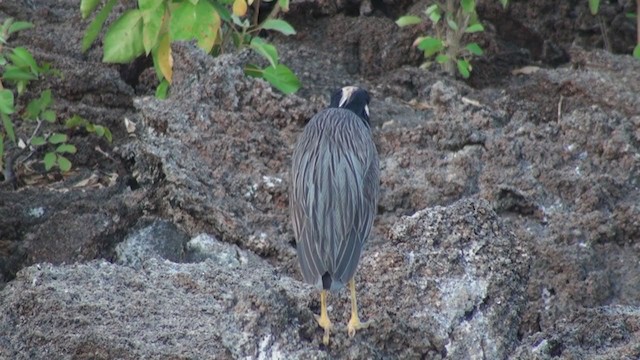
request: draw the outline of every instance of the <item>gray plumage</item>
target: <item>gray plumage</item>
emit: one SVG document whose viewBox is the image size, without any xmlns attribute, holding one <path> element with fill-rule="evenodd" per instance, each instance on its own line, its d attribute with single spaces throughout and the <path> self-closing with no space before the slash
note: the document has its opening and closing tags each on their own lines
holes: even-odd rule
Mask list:
<svg viewBox="0 0 640 360">
<path fill-rule="evenodd" d="M 334 95 L 331 106 L 315 115 L 306 126 L 298 141 L 293 154 L 290 199 L 291 214 L 299 260 L 304 280 L 320 288 L 335 290 L 345 285 L 355 274 L 363 247 L 370 233 L 376 212 L 379 189 L 379 161 L 368 120 L 368 106 L 369 96 L 365 90 L 347 86 Z"/>
</svg>

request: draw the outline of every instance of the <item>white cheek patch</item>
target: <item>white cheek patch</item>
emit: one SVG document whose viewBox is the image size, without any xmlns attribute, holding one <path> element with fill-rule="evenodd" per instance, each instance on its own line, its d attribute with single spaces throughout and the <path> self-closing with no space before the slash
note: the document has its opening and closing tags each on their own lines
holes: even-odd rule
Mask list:
<svg viewBox="0 0 640 360">
<path fill-rule="evenodd" d="M 368 119 L 370 116 L 369 109 L 368 105 L 365 105 L 364 109 L 367 117 Z"/>
<path fill-rule="evenodd" d="M 339 103 L 339 107 L 343 107 L 351 97 L 353 93 L 357 90 L 357 88 L 353 86 L 342 87 L 342 95 Z"/>
</svg>

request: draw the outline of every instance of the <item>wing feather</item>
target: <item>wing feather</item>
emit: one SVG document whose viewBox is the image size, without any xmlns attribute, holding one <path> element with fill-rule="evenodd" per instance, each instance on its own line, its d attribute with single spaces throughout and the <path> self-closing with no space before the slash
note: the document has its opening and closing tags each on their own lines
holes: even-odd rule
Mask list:
<svg viewBox="0 0 640 360">
<path fill-rule="evenodd" d="M 370 232 L 376 211 L 379 188 L 379 169 L 377 152 L 368 127 L 357 115 L 346 109 L 327 109 L 314 116 L 306 127 L 298 142 L 293 154 L 290 199 L 291 214 L 294 231 L 298 244 L 298 252 L 304 280 L 321 287 L 323 274 L 328 272 L 337 286 L 343 285 L 353 277 L 358 264 L 362 248 Z"/>
</svg>

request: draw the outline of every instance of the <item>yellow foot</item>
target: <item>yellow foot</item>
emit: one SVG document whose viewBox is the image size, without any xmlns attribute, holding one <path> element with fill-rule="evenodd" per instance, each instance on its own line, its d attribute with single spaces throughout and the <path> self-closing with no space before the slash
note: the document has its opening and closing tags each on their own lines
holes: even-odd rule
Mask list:
<svg viewBox="0 0 640 360">
<path fill-rule="evenodd" d="M 324 329 L 323 342 L 324 346 L 329 344 L 330 330 L 332 326 L 331 322 L 327 316 L 323 317 L 324 316 L 315 315 L 316 320 L 318 323 L 320 327 Z"/>
<path fill-rule="evenodd" d="M 352 316 L 347 326 L 349 338 L 355 336 L 356 330 L 364 329 L 365 328 L 369 327 L 372 323 L 371 321 L 367 321 L 363 323 L 361 322 L 360 321 L 358 316 Z"/>
</svg>

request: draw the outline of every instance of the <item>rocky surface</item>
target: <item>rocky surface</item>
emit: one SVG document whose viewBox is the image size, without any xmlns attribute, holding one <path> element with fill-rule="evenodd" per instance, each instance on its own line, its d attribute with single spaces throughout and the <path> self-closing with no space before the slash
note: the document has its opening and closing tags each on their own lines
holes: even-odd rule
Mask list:
<svg viewBox="0 0 640 360">
<path fill-rule="evenodd" d="M 81 133 L 71 134 L 80 151 L 70 175 L 41 174 L 35 159 L 20 168 L 19 190 L 0 188 L 0 308 L 0 358 L 387 358 L 640 359 L 640 290 L 638 286 L 640 249 L 640 80 L 640 63 L 629 56 L 571 46 L 599 36 L 582 5 L 539 0 L 513 4 L 509 23 L 486 7 L 480 9 L 487 22 L 482 39 L 488 57 L 477 62 L 469 84 L 412 67 L 421 61 L 410 47 L 417 30 L 393 30 L 393 19 L 397 14 L 424 9 L 424 3 L 294 1 L 291 18 L 299 33 L 293 38 L 273 37 L 283 60 L 299 74 L 305 86 L 297 95 L 283 96 L 261 81 L 244 77 L 240 69 L 248 54 L 210 59 L 190 44 L 174 44 L 175 79 L 169 99 L 160 102 L 149 96 L 154 83 L 144 61 L 128 66 L 101 65 L 99 45 L 80 55 L 81 28 L 68 25 L 81 22 L 75 0 L 34 2 L 8 1 L 0 2 L 0 18 L 12 16 L 33 21 L 37 27 L 12 40 L 28 46 L 39 60 L 49 61 L 67 76 L 44 83 L 53 89 L 60 117 L 78 113 L 114 131 L 114 145 Z M 343 329 L 348 317 L 348 297 L 344 291 L 331 297 L 331 316 L 338 328 L 329 347 L 320 346 L 321 333 L 312 316 L 320 310 L 317 293 L 300 282 L 287 213 L 288 166 L 291 149 L 306 120 L 327 103 L 329 91 L 346 84 L 365 85 L 373 96 L 371 108 L 383 174 L 378 220 L 357 274 L 362 316 L 377 323 L 350 340 Z M 603 4 L 602 23 L 611 25 L 612 50 L 627 52 L 628 28 L 620 17 L 629 8 L 624 4 Z M 548 24 L 555 24 L 566 33 L 548 34 Z M 515 75 L 511 71 L 524 65 L 539 65 Z M 136 126 L 134 132 L 125 127 L 125 118 Z M 576 23 L 565 18 L 577 13 Z"/>
<path fill-rule="evenodd" d="M 530 257 L 484 200 L 462 200 L 449 207 L 427 209 L 399 220 L 390 234 L 390 241 L 368 249 L 361 267 L 359 304 L 362 316 L 374 324 L 351 339 L 346 336 L 346 324 L 349 314 L 346 290 L 330 297 L 330 309 L 335 325 L 330 347 L 321 346 L 321 337 L 313 316 L 318 306 L 318 292 L 290 277 L 253 253 L 202 234 L 188 241 L 191 256 L 176 259 L 176 239 L 182 238 L 166 223 L 156 222 L 129 236 L 117 249 L 118 257 L 115 264 L 100 260 L 79 264 L 58 266 L 42 263 L 22 270 L 0 295 L 0 304 L 4 310 L 0 317 L 0 356 L 13 359 L 78 358 L 266 358 L 423 358 L 502 358 L 515 348 L 519 318 L 525 303 L 524 292 Z"/>
</svg>

